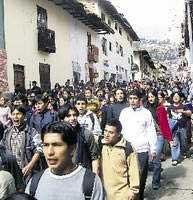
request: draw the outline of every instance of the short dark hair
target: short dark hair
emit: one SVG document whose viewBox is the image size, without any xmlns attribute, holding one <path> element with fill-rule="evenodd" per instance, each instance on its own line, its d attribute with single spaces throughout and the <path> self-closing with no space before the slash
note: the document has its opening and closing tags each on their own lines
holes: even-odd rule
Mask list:
<svg viewBox="0 0 193 200">
<path fill-rule="evenodd" d="M 140 91 L 138 90 L 132 90 L 129 94 L 129 96 L 133 95 L 138 97 L 140 100 L 142 97 L 142 95 Z"/>
<path fill-rule="evenodd" d="M 13 193 L 6 198 L 5 200 L 38 200 L 36 198 L 28 194 L 21 192 L 17 192 Z"/>
<path fill-rule="evenodd" d="M 86 87 L 84 92 L 88 90 L 92 93 L 92 88 L 90 87 Z"/>
<path fill-rule="evenodd" d="M 43 101 L 44 103 L 48 103 L 49 99 L 47 95 L 42 95 L 38 94 L 40 95 L 35 96 L 34 101 L 36 103 L 40 101 Z"/>
<path fill-rule="evenodd" d="M 11 109 L 11 113 L 15 110 L 17 110 L 23 114 L 24 115 L 26 115 L 26 110 L 25 106 L 21 105 L 16 105 L 18 106 L 12 106 Z"/>
<path fill-rule="evenodd" d="M 88 103 L 86 98 L 83 96 L 79 96 L 75 99 L 75 103 L 76 105 L 77 101 L 83 101 L 87 104 Z"/>
<path fill-rule="evenodd" d="M 54 133 L 61 134 L 62 138 L 62 140 L 66 143 L 68 144 L 66 145 L 72 145 L 77 143 L 77 134 L 74 128 L 69 124 L 65 122 L 53 122 L 55 123 L 51 123 L 45 126 L 42 130 L 41 137 L 42 141 L 44 141 L 44 138 L 45 134 L 50 134 Z"/>
<path fill-rule="evenodd" d="M 76 107 L 70 104 L 67 104 L 65 105 L 59 109 L 58 114 L 58 116 L 60 120 L 64 120 L 64 118 L 68 115 L 70 110 L 76 111 L 75 112 L 77 116 L 79 116 L 79 112 Z"/>
<path fill-rule="evenodd" d="M 117 133 L 121 133 L 122 129 L 122 126 L 120 121 L 116 119 L 111 119 L 113 120 L 108 121 L 106 125 L 116 127 Z"/>
</svg>

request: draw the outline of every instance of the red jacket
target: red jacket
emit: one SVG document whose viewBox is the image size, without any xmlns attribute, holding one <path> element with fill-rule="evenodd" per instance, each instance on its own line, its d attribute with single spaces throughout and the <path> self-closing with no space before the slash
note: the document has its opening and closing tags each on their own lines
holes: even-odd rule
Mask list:
<svg viewBox="0 0 193 200">
<path fill-rule="evenodd" d="M 172 135 L 169 125 L 168 121 L 167 112 L 164 106 L 163 105 L 159 105 L 157 108 L 156 113 L 158 118 L 159 124 L 159 126 L 161 130 L 163 137 L 169 141 L 169 143 L 172 139 Z"/>
</svg>

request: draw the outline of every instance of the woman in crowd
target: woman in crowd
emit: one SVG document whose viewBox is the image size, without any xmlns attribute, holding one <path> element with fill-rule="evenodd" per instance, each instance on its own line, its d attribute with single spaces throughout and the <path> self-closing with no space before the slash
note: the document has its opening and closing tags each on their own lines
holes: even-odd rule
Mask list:
<svg viewBox="0 0 193 200">
<path fill-rule="evenodd" d="M 157 150 L 156 154 L 157 156 L 155 160 L 153 160 L 153 173 L 152 186 L 154 190 L 159 189 L 160 185 L 161 169 L 161 163 L 160 158 L 164 142 L 164 138 L 168 140 L 168 142 L 172 143 L 172 136 L 167 118 L 167 113 L 165 108 L 162 103 L 158 101 L 158 96 L 157 92 L 152 90 L 153 91 L 148 91 L 147 96 L 148 97 L 147 102 L 145 106 L 152 114 L 154 120 L 157 136 Z"/>
</svg>

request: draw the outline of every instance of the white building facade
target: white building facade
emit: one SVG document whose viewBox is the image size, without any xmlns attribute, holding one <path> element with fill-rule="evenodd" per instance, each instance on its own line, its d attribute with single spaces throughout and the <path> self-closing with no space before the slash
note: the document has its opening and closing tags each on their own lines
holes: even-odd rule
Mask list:
<svg viewBox="0 0 193 200">
<path fill-rule="evenodd" d="M 99 81 L 102 79 L 120 81 L 127 81 L 131 79 L 131 68 L 133 53 L 132 45 L 134 40 L 140 40 L 132 28 L 123 16 L 119 14 L 114 6 L 109 1 L 92 1 L 92 10 L 89 6 L 88 9 L 83 6 L 84 1 L 77 1 L 73 0 L 69 2 L 65 3 L 61 0 L 55 0 L 51 1 L 45 0 L 13 0 L 0 0 L 3 9 L 4 33 L 4 44 L 5 42 L 7 77 L 10 91 L 13 91 L 16 86 L 24 87 L 28 89 L 31 85 L 31 81 L 35 80 L 44 89 L 50 89 L 56 83 L 63 85 L 67 79 L 75 81 L 83 80 L 86 81 Z M 116 13 L 118 17 L 113 17 Z"/>
</svg>

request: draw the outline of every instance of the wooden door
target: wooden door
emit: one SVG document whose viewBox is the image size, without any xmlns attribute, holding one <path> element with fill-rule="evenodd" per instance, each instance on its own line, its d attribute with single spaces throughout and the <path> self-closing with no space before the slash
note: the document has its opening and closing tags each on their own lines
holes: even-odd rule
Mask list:
<svg viewBox="0 0 193 200">
<path fill-rule="evenodd" d="M 50 76 L 50 66 L 49 64 L 39 63 L 39 67 L 40 81 L 40 85 L 42 90 L 45 91 L 49 90 L 51 89 Z"/>
<path fill-rule="evenodd" d="M 25 79 L 24 66 L 16 64 L 13 65 L 14 73 L 14 86 L 16 87 L 25 88 Z"/>
</svg>

